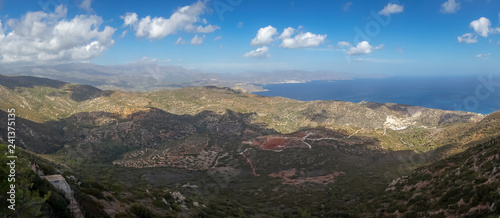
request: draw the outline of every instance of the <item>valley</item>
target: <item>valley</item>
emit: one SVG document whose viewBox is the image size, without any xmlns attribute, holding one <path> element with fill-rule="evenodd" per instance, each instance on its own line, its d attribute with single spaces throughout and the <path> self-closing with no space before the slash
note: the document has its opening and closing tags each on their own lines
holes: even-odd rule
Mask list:
<svg viewBox="0 0 500 218">
<path fill-rule="evenodd" d="M 75 191 L 75 197 L 83 214 L 87 217 L 299 217 L 457 216 L 463 214 L 474 216 L 492 216 L 500 213 L 499 160 L 500 112 L 484 115 L 468 112 L 437 110 L 408 105 L 372 103 L 368 102 L 316 101 L 306 102 L 278 97 L 263 97 L 235 89 L 212 86 L 194 87 L 146 92 L 106 91 L 90 86 L 33 77 L 0 76 L 0 122 L 6 123 L 8 108 L 16 107 L 18 141 L 26 162 L 36 163 L 45 175 L 60 173 Z M 54 216 L 56 201 L 46 202 L 40 211 L 49 217 Z M 0 125 L 0 133 L 6 133 L 6 127 Z M 6 142 L 6 135 L 2 134 L 2 143 Z"/>
</svg>

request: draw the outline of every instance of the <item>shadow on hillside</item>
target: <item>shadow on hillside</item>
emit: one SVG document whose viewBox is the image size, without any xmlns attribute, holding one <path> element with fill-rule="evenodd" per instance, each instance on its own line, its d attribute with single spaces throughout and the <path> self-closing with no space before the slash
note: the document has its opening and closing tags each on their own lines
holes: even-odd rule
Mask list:
<svg viewBox="0 0 500 218">
<path fill-rule="evenodd" d="M 37 123 L 21 118 L 16 119 L 17 124 L 16 134 L 18 146 L 37 153 L 53 153 L 66 146 L 77 157 L 104 163 L 109 163 L 122 154 L 129 151 L 144 148 L 154 148 L 158 146 L 168 146 L 171 142 L 195 135 L 205 135 L 209 137 L 211 146 L 228 151 L 235 151 L 241 147 L 243 141 L 249 141 L 261 136 L 276 135 L 290 138 L 293 134 L 282 135 L 277 131 L 269 128 L 261 123 L 253 123 L 256 113 L 240 113 L 228 110 L 223 115 L 212 111 L 203 111 L 195 115 L 177 115 L 155 108 L 151 109 L 130 114 L 125 117 L 119 114 L 104 112 L 90 112 L 78 113 L 62 120 L 43 123 Z M 440 156 L 444 152 L 451 147 L 444 147 L 440 150 L 419 154 L 412 151 L 390 151 L 382 150 L 379 139 L 362 136 L 354 136 L 349 138 L 347 134 L 326 129 L 313 129 L 319 133 L 312 136 L 311 139 L 322 137 L 327 138 L 338 138 L 338 140 L 311 140 L 312 149 L 301 147 L 286 149 L 280 152 L 262 150 L 254 146 L 250 148 L 254 152 L 245 154 L 253 161 L 256 168 L 261 168 L 263 173 L 270 173 L 293 168 L 302 169 L 313 174 L 317 174 L 339 170 L 349 172 L 369 172 L 392 179 L 407 173 L 412 169 Z M 0 122 L 7 123 L 7 113 L 0 110 Z M 7 132 L 6 126 L 0 125 L 0 132 Z M 6 141 L 6 133 L 1 136 Z"/>
<path fill-rule="evenodd" d="M 79 85 L 75 84 L 68 87 L 70 88 L 64 88 L 68 83 L 56 80 L 49 79 L 29 76 L 10 76 L 0 75 L 0 85 L 6 87 L 10 89 L 15 89 L 19 87 L 29 88 L 33 88 L 36 86 L 48 87 L 52 88 L 61 89 L 67 91 L 71 93 L 71 99 L 79 102 L 105 96 L 109 96 L 114 93 L 114 91 L 102 90 L 89 85 Z"/>
<path fill-rule="evenodd" d="M 38 123 L 18 117 L 16 119 L 16 134 L 18 146 L 37 153 L 53 153 L 60 149 L 67 144 L 80 146 L 83 150 L 89 146 L 95 147 L 100 144 L 109 142 L 121 144 L 130 149 L 134 149 L 146 147 L 152 147 L 189 136 L 195 134 L 206 134 L 220 141 L 224 139 L 231 140 L 244 140 L 258 136 L 278 133 L 274 130 L 265 128 L 262 124 L 252 124 L 255 113 L 245 114 L 229 111 L 222 115 L 211 111 L 203 111 L 195 115 L 180 115 L 172 114 L 156 108 L 151 108 L 147 111 L 136 112 L 125 117 L 119 114 L 104 112 L 88 112 L 78 113 L 61 120 L 42 123 Z M 0 110 L 0 122 L 7 123 L 7 112 Z M 7 125 L 0 125 L 0 132 L 7 132 Z M 2 139 L 6 141 L 7 134 L 2 134 Z M 87 149 L 88 156 L 94 152 Z"/>
<path fill-rule="evenodd" d="M 62 148 L 64 144 L 63 137 L 63 122 L 57 121 L 51 121 L 44 123 L 38 123 L 19 117 L 15 117 L 15 125 L 16 145 L 22 148 L 38 153 L 52 153 Z M 8 120 L 8 113 L 0 109 L 0 123 L 6 124 L 4 125 L 0 125 L 0 131 L 2 134 L 0 138 L 5 143 L 7 143 L 7 136 L 8 128 L 7 124 Z"/>
<path fill-rule="evenodd" d="M 67 83 L 61 81 L 44 78 L 35 77 L 29 76 L 10 76 L 0 75 L 0 85 L 4 86 L 10 89 L 14 89 L 17 87 L 33 88 L 36 86 L 42 86 L 60 89 L 61 88 Z"/>
</svg>

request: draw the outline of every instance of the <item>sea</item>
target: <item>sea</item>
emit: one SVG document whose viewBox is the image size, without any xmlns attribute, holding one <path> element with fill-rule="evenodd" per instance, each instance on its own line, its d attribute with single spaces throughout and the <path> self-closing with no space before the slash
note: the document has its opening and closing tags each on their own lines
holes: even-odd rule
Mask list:
<svg viewBox="0 0 500 218">
<path fill-rule="evenodd" d="M 361 79 L 326 81 L 322 80 L 318 81 L 311 81 L 303 83 L 285 83 L 264 85 L 263 88 L 269 91 L 253 93 L 264 96 L 278 96 L 305 101 L 326 100 L 336 100 L 353 102 L 357 103 L 361 101 L 383 103 L 394 103 L 418 106 L 436 109 L 474 112 L 484 114 L 489 114 L 500 109 L 500 74 L 487 74 L 481 75 L 439 76 L 402 76 L 373 79 Z"/>
</svg>

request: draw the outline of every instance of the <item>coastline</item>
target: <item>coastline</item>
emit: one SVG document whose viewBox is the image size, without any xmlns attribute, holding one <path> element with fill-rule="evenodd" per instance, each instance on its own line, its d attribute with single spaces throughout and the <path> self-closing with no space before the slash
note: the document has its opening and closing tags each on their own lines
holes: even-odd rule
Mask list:
<svg viewBox="0 0 500 218">
<path fill-rule="evenodd" d="M 429 108 L 453 111 L 464 111 L 478 113 L 487 115 L 500 110 L 500 92 L 494 93 L 487 99 L 481 101 L 475 107 L 465 104 L 464 101 L 474 95 L 474 91 L 477 85 L 475 80 L 471 80 L 467 81 L 467 77 L 455 78 L 454 82 L 461 85 L 460 87 L 445 84 L 437 83 L 431 78 L 425 78 L 418 81 L 414 79 L 402 78 L 368 79 L 357 79 L 345 81 L 341 81 L 323 80 L 306 81 L 299 83 L 288 83 L 284 82 L 265 84 L 258 87 L 249 92 L 253 94 L 271 97 L 283 97 L 303 101 L 319 101 L 323 100 L 327 101 L 336 100 L 358 103 L 364 101 L 368 102 L 405 104 Z M 427 84 L 436 84 L 430 86 Z"/>
</svg>

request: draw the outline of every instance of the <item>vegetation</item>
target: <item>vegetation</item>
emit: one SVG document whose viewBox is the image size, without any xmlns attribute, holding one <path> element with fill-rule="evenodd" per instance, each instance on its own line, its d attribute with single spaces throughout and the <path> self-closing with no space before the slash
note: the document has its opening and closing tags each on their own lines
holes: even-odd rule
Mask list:
<svg viewBox="0 0 500 218">
<path fill-rule="evenodd" d="M 458 154 L 416 170 L 411 174 L 401 178 L 391 185 L 394 189 L 384 192 L 372 199 L 371 206 L 372 212 L 378 211 L 380 213 L 394 213 L 397 211 L 406 215 L 417 214 L 420 216 L 428 216 L 441 213 L 446 216 L 456 216 L 460 215 L 477 216 L 482 216 L 500 214 L 500 207 L 495 206 L 500 204 L 500 172 L 496 169 L 500 169 L 500 139 L 495 139 L 486 141 L 479 145 L 470 148 L 465 151 Z M 385 202 L 390 202 L 389 206 L 384 206 Z M 402 208 L 396 205 L 406 205 Z"/>
<path fill-rule="evenodd" d="M 438 216 L 486 216 L 500 213 L 499 162 L 500 112 L 484 117 L 472 113 L 443 111 L 413 107 L 421 115 L 414 117 L 404 105 L 329 101 L 304 102 L 281 98 L 267 98 L 225 88 L 209 87 L 187 88 L 143 93 L 102 91 L 92 87 L 30 78 L 25 81 L 9 77 L 9 84 L 0 83 L 0 120 L 5 120 L 4 111 L 12 105 L 17 105 L 21 146 L 28 151 L 20 150 L 18 205 L 26 216 L 71 217 L 67 201 L 63 194 L 30 170 L 29 163 L 34 161 L 45 174 L 63 174 L 74 191 L 80 208 L 85 217 L 308 217 L 390 216 L 401 214 L 405 217 Z M 268 140 L 278 138 L 275 151 L 255 142 Z M 396 130 L 390 125 L 405 125 L 406 129 Z M 4 190 L 7 184 L 3 179 L 0 188 Z M 4 164 L 0 170 L 7 175 Z M 2 202 L 6 202 L 5 196 L 0 194 Z M 0 211 L 4 215 L 10 211 Z"/>
<path fill-rule="evenodd" d="M 60 217 L 72 217 L 67 208 L 68 203 L 63 194 L 58 190 L 57 190 L 45 180 L 43 180 L 30 169 L 30 162 L 25 152 L 21 151 L 20 149 L 16 149 L 17 158 L 16 161 L 16 179 L 14 183 L 10 183 L 7 179 L 10 168 L 5 164 L 9 161 L 5 155 L 0 156 L 0 161 L 3 163 L 0 167 L 0 173 L 3 177 L 0 183 L 0 188 L 1 192 L 0 197 L 1 203 L 0 214 L 3 214 L 8 217 L 38 217 L 47 216 L 51 217 L 55 216 Z M 6 193 L 10 190 L 10 185 L 15 184 L 15 211 L 8 209 L 8 203 L 7 199 L 10 198 Z M 3 154 L 7 153 L 7 146 L 0 143 L 0 152 Z"/>
</svg>

